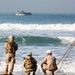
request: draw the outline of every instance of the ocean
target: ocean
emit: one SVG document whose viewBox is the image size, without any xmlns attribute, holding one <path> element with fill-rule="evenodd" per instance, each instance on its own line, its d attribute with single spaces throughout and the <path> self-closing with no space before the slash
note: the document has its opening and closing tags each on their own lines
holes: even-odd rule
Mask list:
<svg viewBox="0 0 75 75">
<path fill-rule="evenodd" d="M 51 50 L 54 57 L 55 56 L 57 60 L 57 64 L 61 58 L 62 58 L 64 54 L 73 42 L 75 39 L 75 14 L 36 14 L 32 13 L 32 15 L 24 16 L 16 16 L 15 13 L 0 13 L 0 73 L 3 73 L 5 64 L 5 57 L 6 55 L 4 47 L 5 42 L 8 38 L 8 36 L 12 34 L 13 35 L 15 36 L 15 41 L 17 42 L 18 46 L 18 51 L 16 53 L 16 62 L 13 73 L 14 73 L 14 74 L 18 72 L 22 73 L 19 75 L 23 75 L 24 71 L 23 73 L 23 58 L 27 56 L 27 54 L 29 51 L 32 52 L 34 58 L 37 60 L 38 64 L 38 68 L 36 74 L 40 73 L 40 75 L 42 74 L 42 71 L 40 66 L 41 62 L 46 55 L 46 51 L 49 50 Z M 64 61 L 63 59 L 62 63 L 58 65 L 59 72 L 60 71 L 64 73 L 67 75 L 75 75 L 75 48 L 73 47 L 71 52 L 68 55 Z M 60 69 L 59 67 L 60 65 Z"/>
</svg>

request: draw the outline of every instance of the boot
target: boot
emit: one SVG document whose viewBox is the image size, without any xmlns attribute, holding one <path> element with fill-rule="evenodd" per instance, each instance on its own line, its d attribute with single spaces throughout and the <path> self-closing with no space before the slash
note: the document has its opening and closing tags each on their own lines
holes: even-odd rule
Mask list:
<svg viewBox="0 0 75 75">
<path fill-rule="evenodd" d="M 35 73 L 32 74 L 35 75 Z"/>
<path fill-rule="evenodd" d="M 7 75 L 9 74 L 4 72 L 2 75 Z"/>
<path fill-rule="evenodd" d="M 11 72 L 7 75 L 13 75 Z"/>
<path fill-rule="evenodd" d="M 30 73 L 27 73 L 27 75 L 30 75 Z"/>
<path fill-rule="evenodd" d="M 48 75 L 46 74 L 44 73 L 44 75 Z"/>
</svg>

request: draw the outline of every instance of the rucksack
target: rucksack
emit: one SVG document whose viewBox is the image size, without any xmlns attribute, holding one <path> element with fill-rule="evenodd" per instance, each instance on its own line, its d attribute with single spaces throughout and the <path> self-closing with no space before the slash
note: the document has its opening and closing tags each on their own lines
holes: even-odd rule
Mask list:
<svg viewBox="0 0 75 75">
<path fill-rule="evenodd" d="M 6 42 L 6 52 L 9 53 L 15 53 L 15 52 L 18 48 L 18 44 L 17 46 L 16 42 L 12 41 L 12 42 L 7 41 L 9 42 Z"/>
<path fill-rule="evenodd" d="M 32 56 L 31 58 L 27 58 L 25 59 L 26 61 L 26 66 L 24 66 L 28 69 L 34 68 L 34 64 Z"/>
</svg>

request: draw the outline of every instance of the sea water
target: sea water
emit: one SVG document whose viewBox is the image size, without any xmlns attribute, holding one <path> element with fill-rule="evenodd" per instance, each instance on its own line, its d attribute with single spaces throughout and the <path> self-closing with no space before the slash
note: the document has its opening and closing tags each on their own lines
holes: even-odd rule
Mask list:
<svg viewBox="0 0 75 75">
<path fill-rule="evenodd" d="M 34 58 L 37 60 L 38 64 L 38 68 L 36 74 L 41 73 L 42 73 L 41 67 L 40 66 L 41 62 L 46 55 L 46 51 L 49 50 L 51 50 L 54 57 L 55 56 L 57 60 L 57 64 L 62 57 L 66 51 L 68 49 L 75 39 L 75 14 L 36 14 L 32 13 L 32 15 L 28 16 L 17 16 L 13 13 L 0 13 L 0 73 L 3 73 L 5 65 L 5 57 L 6 55 L 4 47 L 5 42 L 8 38 L 8 36 L 12 34 L 13 35 L 15 36 L 15 41 L 16 41 L 18 45 L 18 49 L 16 53 L 16 62 L 13 73 L 20 72 L 22 73 L 20 75 L 23 73 L 23 58 L 26 57 L 28 52 L 32 52 Z M 75 48 L 73 47 L 71 52 L 69 53 L 67 57 L 64 61 L 60 62 L 61 64 L 58 65 L 59 72 L 60 71 L 61 71 L 69 75 L 73 75 L 73 74 L 75 75 Z"/>
</svg>

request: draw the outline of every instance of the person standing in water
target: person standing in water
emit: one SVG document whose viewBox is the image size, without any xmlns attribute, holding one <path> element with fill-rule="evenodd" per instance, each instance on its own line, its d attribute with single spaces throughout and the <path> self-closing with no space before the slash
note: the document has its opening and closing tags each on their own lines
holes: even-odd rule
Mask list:
<svg viewBox="0 0 75 75">
<path fill-rule="evenodd" d="M 3 75 L 14 75 L 12 73 L 14 68 L 15 60 L 16 51 L 18 50 L 18 46 L 16 42 L 14 41 L 15 39 L 13 35 L 11 35 L 8 37 L 8 41 L 6 41 L 5 46 L 4 46 L 6 51 L 6 55 L 5 68 Z M 9 67 L 10 67 L 10 68 L 9 69 Z"/>
</svg>

